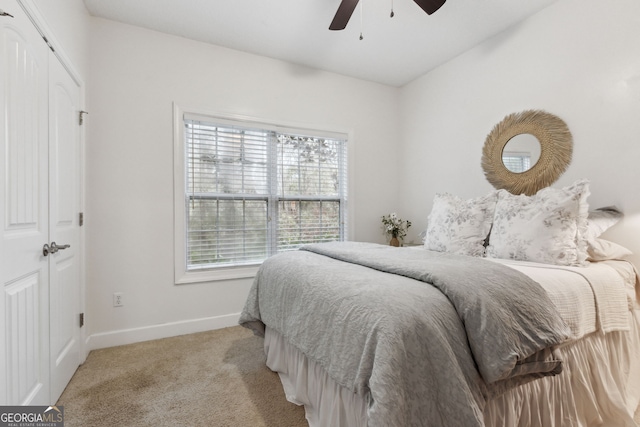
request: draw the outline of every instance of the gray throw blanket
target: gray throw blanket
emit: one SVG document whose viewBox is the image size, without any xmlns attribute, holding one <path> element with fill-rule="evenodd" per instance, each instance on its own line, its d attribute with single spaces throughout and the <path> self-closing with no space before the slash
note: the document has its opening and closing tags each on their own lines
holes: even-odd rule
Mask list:
<svg viewBox="0 0 640 427">
<path fill-rule="evenodd" d="M 567 340 L 569 331 L 541 286 L 521 273 L 506 266 L 481 259 L 420 250 L 394 248 L 372 244 L 347 242 L 305 246 L 304 250 L 277 255 L 265 261 L 257 275 L 239 322 L 261 334 L 265 325 L 276 330 L 308 357 L 318 362 L 337 383 L 369 399 L 369 426 L 482 426 L 485 400 L 518 384 L 546 375 L 553 375 L 561 372 L 561 363 L 552 353 L 553 347 Z"/>
</svg>

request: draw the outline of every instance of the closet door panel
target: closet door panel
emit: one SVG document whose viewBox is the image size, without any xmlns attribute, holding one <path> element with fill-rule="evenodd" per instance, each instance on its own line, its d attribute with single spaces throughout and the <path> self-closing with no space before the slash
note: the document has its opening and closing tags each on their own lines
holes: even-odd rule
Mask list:
<svg viewBox="0 0 640 427">
<path fill-rule="evenodd" d="M 79 106 L 80 89 L 57 59 L 51 54 L 49 73 L 49 120 L 50 126 L 49 149 L 50 239 L 63 248 L 50 256 L 50 313 L 51 389 L 52 401 L 56 401 L 68 383 L 80 363 L 80 327 L 79 323 L 80 303 L 80 228 L 79 224 L 80 168 Z"/>
<path fill-rule="evenodd" d="M 0 136 L 0 170 L 0 251 L 0 343 L 4 343 L 0 348 L 0 404 L 49 404 L 50 392 L 49 381 L 49 276 L 48 261 L 42 249 L 49 237 L 48 191 L 48 48 L 23 11 L 15 0 L 0 0 L 0 9 L 12 15 L 0 17 Z"/>
</svg>

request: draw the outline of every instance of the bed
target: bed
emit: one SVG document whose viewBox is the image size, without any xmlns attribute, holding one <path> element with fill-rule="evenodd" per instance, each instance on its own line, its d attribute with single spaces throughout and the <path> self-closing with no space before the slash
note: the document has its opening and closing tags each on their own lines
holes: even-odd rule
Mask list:
<svg viewBox="0 0 640 427">
<path fill-rule="evenodd" d="M 263 337 L 268 366 L 279 374 L 288 400 L 305 406 L 309 426 L 635 426 L 632 416 L 640 398 L 640 307 L 636 299 L 637 275 L 634 266 L 623 259 L 629 251 L 598 236 L 620 218 L 611 211 L 588 212 L 588 181 L 560 189 L 546 189 L 531 197 L 512 196 L 498 191 L 476 199 L 462 200 L 449 195 L 437 195 L 429 217 L 425 246 L 416 249 L 357 242 L 342 242 L 308 245 L 301 250 L 276 255 L 263 263 L 252 286 L 239 322 Z"/>
</svg>

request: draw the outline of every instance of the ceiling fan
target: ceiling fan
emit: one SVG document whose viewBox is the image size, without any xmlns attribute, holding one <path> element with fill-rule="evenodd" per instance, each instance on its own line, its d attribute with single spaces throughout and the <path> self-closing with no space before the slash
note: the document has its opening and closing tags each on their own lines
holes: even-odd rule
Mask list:
<svg viewBox="0 0 640 427">
<path fill-rule="evenodd" d="M 357 5 L 359 0 L 342 0 L 332 22 L 331 23 L 329 29 L 332 30 L 344 30 Z M 414 0 L 414 2 L 420 6 L 427 14 L 431 15 L 436 11 L 444 4 L 446 0 Z"/>
</svg>

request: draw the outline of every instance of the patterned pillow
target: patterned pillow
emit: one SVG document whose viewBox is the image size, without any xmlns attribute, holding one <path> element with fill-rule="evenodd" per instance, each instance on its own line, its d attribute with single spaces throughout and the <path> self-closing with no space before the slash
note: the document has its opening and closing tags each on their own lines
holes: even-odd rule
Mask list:
<svg viewBox="0 0 640 427">
<path fill-rule="evenodd" d="M 497 198 L 497 192 L 493 191 L 487 195 L 479 198 L 464 200 L 450 194 L 436 194 L 431 212 L 428 218 L 428 224 L 424 241 L 425 249 L 443 252 L 448 252 L 473 256 L 483 256 L 485 251 L 484 243 L 489 233 Z"/>
<path fill-rule="evenodd" d="M 500 189 L 494 216 L 493 226 L 487 251 L 487 257 L 530 261 L 557 265 L 584 266 L 587 258 L 587 243 L 585 234 L 587 229 L 589 182 L 585 180 L 580 180 L 572 185 L 561 189 L 546 188 L 531 196 L 522 195 L 516 196 Z"/>
</svg>

